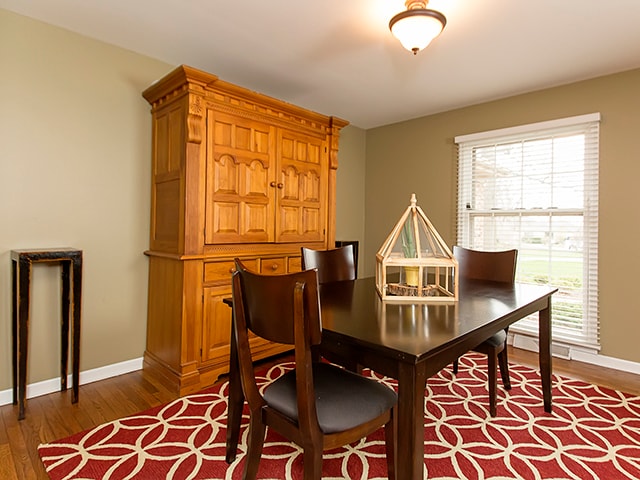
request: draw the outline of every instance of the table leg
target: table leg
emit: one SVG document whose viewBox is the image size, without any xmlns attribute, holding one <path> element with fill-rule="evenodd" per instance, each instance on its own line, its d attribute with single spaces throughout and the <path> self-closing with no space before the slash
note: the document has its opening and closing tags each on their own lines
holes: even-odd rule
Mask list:
<svg viewBox="0 0 640 480">
<path fill-rule="evenodd" d="M 227 432 L 226 443 L 226 462 L 231 463 L 235 460 L 236 456 L 242 416 L 242 411 L 244 403 L 244 397 L 240 380 L 239 363 L 237 355 L 237 346 L 235 338 L 233 326 L 231 332 L 230 350 L 228 408 Z"/>
<path fill-rule="evenodd" d="M 551 297 L 549 297 L 547 307 L 539 311 L 539 358 L 543 396 L 544 408 L 546 412 L 551 413 L 552 409 L 552 396 L 551 391 L 552 387 L 551 380 L 552 368 L 551 345 Z"/>
<path fill-rule="evenodd" d="M 61 386 L 60 391 L 67 391 L 67 375 L 69 348 L 69 334 L 70 312 L 70 261 L 62 261 L 61 264 L 61 353 L 60 376 Z"/>
<path fill-rule="evenodd" d="M 31 261 L 21 258 L 18 261 L 18 312 L 17 339 L 18 353 L 17 357 L 18 365 L 17 377 L 18 383 L 17 394 L 19 407 L 18 420 L 25 419 L 26 386 L 27 376 L 28 331 L 29 323 L 30 293 Z"/>
<path fill-rule="evenodd" d="M 425 375 L 415 365 L 401 364 L 399 368 L 398 383 L 398 392 L 396 450 L 396 478 L 403 480 L 414 480 L 423 479 L 424 461 L 424 403 Z"/>
<path fill-rule="evenodd" d="M 79 255 L 74 257 L 72 261 L 72 275 L 71 279 L 72 287 L 72 342 L 72 383 L 72 403 L 77 403 L 79 395 L 80 350 L 81 324 L 81 305 L 82 283 L 82 252 Z"/>
</svg>

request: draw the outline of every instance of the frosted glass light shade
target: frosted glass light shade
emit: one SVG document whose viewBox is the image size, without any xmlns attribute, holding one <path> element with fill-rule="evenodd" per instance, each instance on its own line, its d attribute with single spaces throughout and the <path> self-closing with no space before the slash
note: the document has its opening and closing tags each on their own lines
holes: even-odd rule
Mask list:
<svg viewBox="0 0 640 480">
<path fill-rule="evenodd" d="M 446 24 L 446 18 L 439 12 L 427 9 L 411 9 L 404 12 L 399 13 L 390 20 L 389 27 L 392 33 L 401 43 L 406 49 L 416 54 L 430 44 L 432 40 L 440 34 Z"/>
</svg>

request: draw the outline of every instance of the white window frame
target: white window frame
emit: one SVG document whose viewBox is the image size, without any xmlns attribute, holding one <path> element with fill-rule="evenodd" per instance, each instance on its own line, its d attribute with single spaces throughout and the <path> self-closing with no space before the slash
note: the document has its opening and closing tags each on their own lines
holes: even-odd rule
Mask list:
<svg viewBox="0 0 640 480">
<path fill-rule="evenodd" d="M 598 294 L 598 195 L 599 131 L 600 113 L 589 114 L 490 131 L 458 136 L 454 139 L 458 147 L 457 244 L 469 248 L 501 250 L 508 248 L 520 248 L 518 244 L 494 246 L 485 244 L 480 248 L 474 246 L 469 227 L 475 218 L 483 217 L 532 216 L 582 215 L 583 231 L 583 254 L 582 302 L 583 326 L 580 332 L 564 328 L 559 321 L 552 328 L 555 355 L 571 358 L 571 350 L 595 354 L 600 350 Z M 553 206 L 541 209 L 516 208 L 512 210 L 490 208 L 483 211 L 474 209 L 472 181 L 473 173 L 474 149 L 542 138 L 553 138 L 568 133 L 584 134 L 590 146 L 585 158 L 583 207 L 579 208 L 558 209 Z M 510 329 L 513 343 L 524 348 L 537 349 L 537 316 L 516 323 Z"/>
</svg>

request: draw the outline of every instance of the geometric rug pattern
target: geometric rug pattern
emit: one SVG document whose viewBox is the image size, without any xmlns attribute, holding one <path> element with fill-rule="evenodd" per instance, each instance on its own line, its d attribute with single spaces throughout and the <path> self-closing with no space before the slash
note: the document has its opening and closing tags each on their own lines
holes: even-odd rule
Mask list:
<svg viewBox="0 0 640 480">
<path fill-rule="evenodd" d="M 498 387 L 498 417 L 489 417 L 485 356 L 470 352 L 460 359 L 459 374 L 453 377 L 450 366 L 428 380 L 425 395 L 424 478 L 444 480 L 471 479 L 483 480 L 594 479 L 602 480 L 640 479 L 640 398 L 560 376 L 553 375 L 553 413 L 544 413 L 539 373 L 533 368 L 510 364 L 512 389 L 508 392 Z M 39 447 L 39 453 L 51 480 L 92 479 L 177 479 L 240 479 L 244 463 L 248 418 L 245 406 L 237 459 L 229 466 L 225 461 L 227 391 L 228 383 L 224 383 L 130 417 L 120 419 Z M 323 479 L 386 479 L 383 434 L 381 430 L 357 443 L 325 452 L 323 458 Z M 302 459 L 300 449 L 268 429 L 258 476 L 262 479 L 302 479 Z M 280 375 L 292 364 L 283 364 L 259 373 L 263 386 Z M 364 370 L 368 374 L 394 388 L 395 381 Z"/>
</svg>

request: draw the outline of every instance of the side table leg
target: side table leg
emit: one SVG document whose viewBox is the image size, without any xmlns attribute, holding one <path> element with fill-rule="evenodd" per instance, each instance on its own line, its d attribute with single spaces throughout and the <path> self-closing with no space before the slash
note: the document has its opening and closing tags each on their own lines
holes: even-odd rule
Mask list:
<svg viewBox="0 0 640 480">
<path fill-rule="evenodd" d="M 27 376 L 28 331 L 29 323 L 31 263 L 31 262 L 25 258 L 20 258 L 18 268 L 18 346 L 18 403 L 19 409 L 18 420 L 25 419 L 26 386 Z"/>
<path fill-rule="evenodd" d="M 73 352 L 72 367 L 72 379 L 73 383 L 72 394 L 72 403 L 77 403 L 79 394 L 80 349 L 81 325 L 81 305 L 82 283 L 82 252 L 73 258 L 72 284 L 73 286 L 73 320 L 72 331 L 73 339 L 72 348 Z"/>
<path fill-rule="evenodd" d="M 60 374 L 61 386 L 60 391 L 67 391 L 67 386 L 68 357 L 69 355 L 69 334 L 70 312 L 70 261 L 63 260 L 61 263 L 61 357 Z"/>
</svg>

